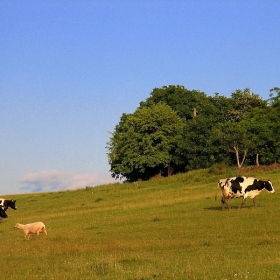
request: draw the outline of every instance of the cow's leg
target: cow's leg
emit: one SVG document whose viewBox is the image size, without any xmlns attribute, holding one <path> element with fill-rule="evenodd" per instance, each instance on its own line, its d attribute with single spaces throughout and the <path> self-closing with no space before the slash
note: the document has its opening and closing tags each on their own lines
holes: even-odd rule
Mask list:
<svg viewBox="0 0 280 280">
<path fill-rule="evenodd" d="M 256 199 L 256 195 L 253 199 L 255 209 L 256 207 L 257 209 Z"/>
<path fill-rule="evenodd" d="M 224 211 L 224 206 L 225 202 L 224 202 L 223 198 L 221 199 L 222 211 Z"/>
<path fill-rule="evenodd" d="M 244 204 L 245 204 L 246 200 L 246 198 L 243 198 L 241 203 L 238 209 L 241 209 Z"/>
<path fill-rule="evenodd" d="M 226 204 L 228 208 L 228 210 L 231 210 L 231 208 L 228 202 L 228 198 L 227 200 L 224 196 L 221 201 L 222 205 L 222 211 L 224 211 L 224 204 Z"/>
<path fill-rule="evenodd" d="M 227 206 L 229 211 L 231 210 L 231 208 L 229 202 L 228 201 L 230 200 L 226 200 L 225 202 Z"/>
</svg>

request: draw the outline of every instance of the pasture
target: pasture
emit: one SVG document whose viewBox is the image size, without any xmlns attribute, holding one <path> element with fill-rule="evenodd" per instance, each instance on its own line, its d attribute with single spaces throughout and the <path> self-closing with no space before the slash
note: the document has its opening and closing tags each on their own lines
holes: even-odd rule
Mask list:
<svg viewBox="0 0 280 280">
<path fill-rule="evenodd" d="M 280 168 L 244 170 L 244 175 L 271 180 L 276 191 L 275 196 L 264 191 L 257 197 L 258 208 L 254 209 L 252 200 L 248 199 L 243 209 L 237 211 L 237 207 L 241 202 L 240 198 L 231 201 L 232 211 L 221 211 L 220 190 L 218 194 L 218 201 L 214 199 L 216 193 L 218 179 L 236 175 L 235 169 L 217 170 L 199 170 L 164 178 L 158 178 L 145 182 L 106 185 L 93 188 L 89 187 L 80 190 L 8 196 L 7 199 L 16 199 L 18 210 L 7 209 L 8 218 L 0 223 L 1 242 L 0 247 L 2 256 L 1 265 L 1 276 L 5 279 L 121 279 L 141 280 L 162 279 L 217 279 L 221 280 L 240 279 L 280 279 Z M 45 222 L 48 235 L 40 234 L 39 239 L 32 235 L 29 241 L 25 241 L 22 230 L 13 230 L 16 223 L 30 223 L 40 221 Z"/>
</svg>

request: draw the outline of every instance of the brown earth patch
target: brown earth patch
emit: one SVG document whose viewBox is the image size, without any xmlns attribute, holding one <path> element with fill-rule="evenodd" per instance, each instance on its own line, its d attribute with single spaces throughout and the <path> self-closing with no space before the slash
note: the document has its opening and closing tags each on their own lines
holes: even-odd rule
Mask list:
<svg viewBox="0 0 280 280">
<path fill-rule="evenodd" d="M 250 166 L 238 168 L 236 169 L 236 173 L 240 175 L 246 174 L 247 173 L 251 171 L 270 171 L 278 169 L 280 169 L 280 164 L 278 163 L 273 164 L 268 166 L 260 166 L 262 165 L 256 166 Z"/>
</svg>

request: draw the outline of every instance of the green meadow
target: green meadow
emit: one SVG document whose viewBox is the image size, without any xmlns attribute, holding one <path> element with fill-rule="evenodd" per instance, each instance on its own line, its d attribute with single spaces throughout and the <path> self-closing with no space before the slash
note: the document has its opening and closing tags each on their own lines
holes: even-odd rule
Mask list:
<svg viewBox="0 0 280 280">
<path fill-rule="evenodd" d="M 165 178 L 158 177 L 146 182 L 115 184 L 100 186 L 94 188 L 88 187 L 79 190 L 6 196 L 7 199 L 16 199 L 18 210 L 7 209 L 8 218 L 0 223 L 1 242 L 0 247 L 1 255 L 1 278 L 6 279 L 117 279 L 145 280 L 160 279 L 261 279 L 280 279 L 280 168 L 276 166 L 269 168 L 242 168 L 239 174 L 272 181 L 276 191 L 275 195 L 270 194 L 264 190 L 257 198 L 258 208 L 254 209 L 252 200 L 248 199 L 243 209 L 238 210 L 241 199 L 231 200 L 232 210 L 221 211 L 221 195 L 220 190 L 216 201 L 217 183 L 220 178 L 237 175 L 236 170 L 217 166 L 210 169 L 194 171 Z M 41 234 L 37 240 L 35 235 L 30 236 L 30 240 L 26 241 L 22 230 L 14 230 L 14 225 L 18 222 L 23 224 L 39 221 L 45 222 L 48 235 Z"/>
</svg>

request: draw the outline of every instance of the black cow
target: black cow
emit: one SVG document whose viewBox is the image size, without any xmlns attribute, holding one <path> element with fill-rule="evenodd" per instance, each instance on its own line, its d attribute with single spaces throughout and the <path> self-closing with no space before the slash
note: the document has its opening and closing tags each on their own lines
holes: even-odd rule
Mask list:
<svg viewBox="0 0 280 280">
<path fill-rule="evenodd" d="M 9 207 L 15 210 L 17 209 L 16 204 L 16 200 L 9 200 L 0 198 L 0 217 L 2 218 L 6 218 L 9 216 L 6 213 L 6 211 Z"/>
</svg>

